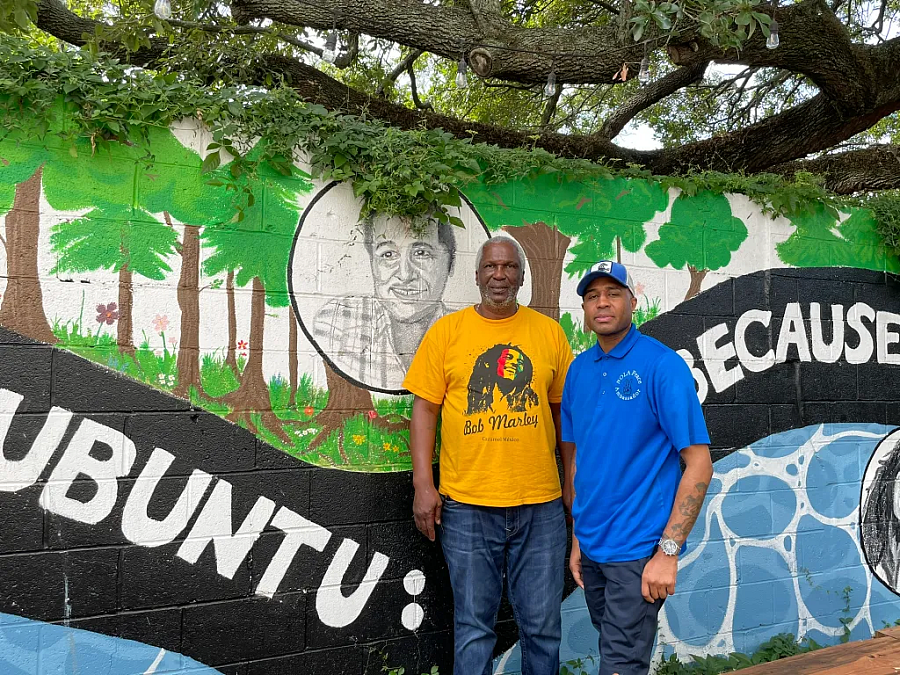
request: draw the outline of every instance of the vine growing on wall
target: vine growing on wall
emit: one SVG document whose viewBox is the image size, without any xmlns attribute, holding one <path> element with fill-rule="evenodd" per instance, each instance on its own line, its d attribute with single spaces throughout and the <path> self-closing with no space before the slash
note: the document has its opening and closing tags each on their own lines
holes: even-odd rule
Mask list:
<svg viewBox="0 0 900 675">
<path fill-rule="evenodd" d="M 7 134 L 19 139 L 46 138 L 49 134 L 70 141 L 79 136 L 89 136 L 96 151 L 108 150 L 115 141 L 145 147 L 147 162 L 154 160 L 148 131 L 187 117 L 200 118 L 214 134 L 201 170 L 212 173 L 226 160 L 231 161 L 225 178 L 213 182 L 235 192 L 236 219 L 241 220 L 245 206 L 253 203 L 252 179 L 263 164 L 290 176 L 296 159 L 306 160 L 316 178 L 350 182 L 365 211 L 413 217 L 425 215 L 462 225 L 449 211 L 461 203 L 460 189 L 475 181 L 493 185 L 553 173 L 565 180 L 588 182 L 620 176 L 658 181 L 665 188 L 676 187 L 687 197 L 703 191 L 744 194 L 769 213 L 791 217 L 823 202 L 831 212 L 860 203 L 828 192 L 816 176 L 798 173 L 792 180 L 773 174 L 735 174 L 696 172 L 675 176 L 655 176 L 637 167 L 560 158 L 537 148 L 506 149 L 460 140 L 438 129 L 403 131 L 363 117 L 338 114 L 301 100 L 291 88 L 274 79 L 264 89 L 241 86 L 210 86 L 181 74 L 133 68 L 106 54 L 35 47 L 20 38 L 0 34 L 0 121 Z M 879 218 L 887 245 L 896 251 L 900 245 L 900 198 L 892 194 L 866 201 Z M 242 153 L 243 140 L 264 138 L 251 155 Z"/>
</svg>

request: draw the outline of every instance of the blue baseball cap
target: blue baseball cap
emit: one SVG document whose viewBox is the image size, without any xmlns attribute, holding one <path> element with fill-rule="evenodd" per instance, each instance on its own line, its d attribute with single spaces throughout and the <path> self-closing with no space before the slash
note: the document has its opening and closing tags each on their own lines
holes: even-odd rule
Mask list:
<svg viewBox="0 0 900 675">
<path fill-rule="evenodd" d="M 635 298 L 637 296 L 632 278 L 625 266 L 616 262 L 606 260 L 595 263 L 586 273 L 579 282 L 577 288 L 577 292 L 579 296 L 583 297 L 587 289 L 592 282 L 598 278 L 607 277 L 612 279 L 628 289 Z"/>
</svg>

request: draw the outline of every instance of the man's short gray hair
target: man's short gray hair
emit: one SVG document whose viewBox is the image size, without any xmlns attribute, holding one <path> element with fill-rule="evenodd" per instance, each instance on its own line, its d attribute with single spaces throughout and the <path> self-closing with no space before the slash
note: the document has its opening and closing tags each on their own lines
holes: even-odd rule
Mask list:
<svg viewBox="0 0 900 675">
<path fill-rule="evenodd" d="M 517 253 L 520 265 L 521 275 L 523 280 L 527 264 L 527 259 L 524 250 L 518 241 L 508 234 L 495 234 L 481 244 L 477 252 L 476 259 L 476 270 L 480 269 L 485 248 L 490 245 L 500 243 L 509 244 L 513 246 Z"/>
</svg>

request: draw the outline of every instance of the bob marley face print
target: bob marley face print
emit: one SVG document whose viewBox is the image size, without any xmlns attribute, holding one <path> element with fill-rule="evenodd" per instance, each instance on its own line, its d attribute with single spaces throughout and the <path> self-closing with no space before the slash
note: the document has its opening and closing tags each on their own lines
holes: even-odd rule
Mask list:
<svg viewBox="0 0 900 675">
<path fill-rule="evenodd" d="M 523 412 L 539 403 L 538 397 L 532 387 L 533 367 L 530 359 L 519 347 L 508 344 L 494 345 L 477 358 L 468 385 L 468 403 L 466 414 L 471 415 L 487 412 L 493 407 L 495 388 L 506 401 L 508 407 L 511 412 Z"/>
</svg>

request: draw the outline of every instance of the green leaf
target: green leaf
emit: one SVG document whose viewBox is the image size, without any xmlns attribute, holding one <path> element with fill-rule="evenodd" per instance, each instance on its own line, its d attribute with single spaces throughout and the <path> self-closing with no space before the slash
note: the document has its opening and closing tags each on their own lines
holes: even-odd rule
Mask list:
<svg viewBox="0 0 900 675">
<path fill-rule="evenodd" d="M 221 162 L 221 158 L 218 150 L 207 155 L 203 161 L 201 167 L 201 173 L 207 173 L 213 171 L 219 167 Z"/>
</svg>

